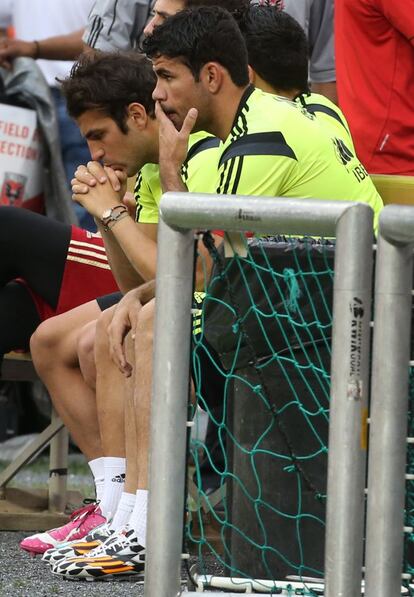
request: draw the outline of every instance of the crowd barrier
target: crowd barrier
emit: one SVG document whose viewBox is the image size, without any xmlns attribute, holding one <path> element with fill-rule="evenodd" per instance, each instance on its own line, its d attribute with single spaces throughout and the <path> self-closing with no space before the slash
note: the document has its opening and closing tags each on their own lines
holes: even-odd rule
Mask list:
<svg viewBox="0 0 414 597">
<path fill-rule="evenodd" d="M 405 585 L 410 595 L 414 595 L 414 586 L 412 582 L 413 564 L 412 551 L 413 540 L 412 481 L 413 455 L 411 447 L 414 441 L 411 434 L 407 439 L 407 431 L 412 429 L 413 420 L 412 405 L 412 382 L 410 387 L 410 369 L 414 364 L 411 356 L 412 344 L 413 251 L 414 245 L 414 208 L 400 205 L 389 205 L 382 211 L 380 219 L 376 271 L 371 404 L 370 421 L 366 558 L 366 597 L 387 597 L 399 595 L 401 584 Z M 411 413 L 408 407 L 411 392 Z M 407 550 L 404 555 L 404 542 Z"/>
</svg>

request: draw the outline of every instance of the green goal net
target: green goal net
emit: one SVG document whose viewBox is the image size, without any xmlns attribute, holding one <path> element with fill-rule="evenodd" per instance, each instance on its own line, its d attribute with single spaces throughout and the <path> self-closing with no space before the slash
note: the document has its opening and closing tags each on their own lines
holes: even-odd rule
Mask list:
<svg viewBox="0 0 414 597">
<path fill-rule="evenodd" d="M 234 591 L 243 579 L 256 579 L 258 592 L 281 594 L 321 595 L 316 579 L 323 578 L 330 370 L 334 244 L 324 240 L 284 238 L 248 239 L 231 235 L 225 241 L 230 258 L 216 249 L 208 232 L 203 239 L 214 263 L 212 275 L 203 300 L 195 305 L 192 366 L 196 403 L 208 416 L 207 436 L 192 436 L 188 469 L 189 493 L 186 529 L 186 542 L 191 553 L 197 555 L 197 572 L 202 575 L 211 574 L 212 568 L 219 576 L 234 579 L 228 588 Z"/>
</svg>

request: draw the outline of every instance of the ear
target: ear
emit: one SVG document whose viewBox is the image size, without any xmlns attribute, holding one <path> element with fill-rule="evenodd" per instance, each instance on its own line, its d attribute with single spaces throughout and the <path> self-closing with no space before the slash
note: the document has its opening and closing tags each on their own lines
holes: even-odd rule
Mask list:
<svg viewBox="0 0 414 597">
<path fill-rule="evenodd" d="M 200 79 L 207 88 L 211 94 L 215 94 L 219 92 L 224 82 L 225 70 L 221 65 L 216 62 L 207 62 L 202 68 L 200 72 Z"/>
<path fill-rule="evenodd" d="M 148 118 L 148 116 L 145 107 L 141 104 L 137 102 L 132 102 L 134 103 L 129 104 L 127 108 L 127 114 L 131 121 L 134 126 L 140 129 L 145 128 Z"/>
<path fill-rule="evenodd" d="M 249 80 L 251 84 L 255 85 L 256 79 L 256 74 L 252 67 L 249 64 L 248 66 L 248 70 Z"/>
</svg>

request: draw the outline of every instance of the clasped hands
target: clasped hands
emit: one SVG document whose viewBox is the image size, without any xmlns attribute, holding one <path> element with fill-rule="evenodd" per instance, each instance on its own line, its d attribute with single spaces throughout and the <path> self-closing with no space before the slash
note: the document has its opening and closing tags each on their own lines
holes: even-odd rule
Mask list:
<svg viewBox="0 0 414 597">
<path fill-rule="evenodd" d="M 134 217 L 135 203 L 129 194 L 125 194 L 127 177 L 126 172 L 119 170 L 114 170 L 110 167 L 106 166 L 102 166 L 99 162 L 91 161 L 86 165 L 81 165 L 77 168 L 71 181 L 72 191 L 72 199 L 80 204 L 95 218 L 100 219 L 105 211 L 114 207 L 120 204 L 124 204 L 127 206 L 131 216 Z"/>
</svg>

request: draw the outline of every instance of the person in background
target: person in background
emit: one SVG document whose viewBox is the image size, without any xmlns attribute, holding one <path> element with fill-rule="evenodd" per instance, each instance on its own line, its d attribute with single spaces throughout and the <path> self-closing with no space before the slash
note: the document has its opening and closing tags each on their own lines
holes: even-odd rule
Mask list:
<svg viewBox="0 0 414 597">
<path fill-rule="evenodd" d="M 368 171 L 373 174 L 414 175 L 414 0 L 337 0 L 335 8 L 335 32 L 339 103 L 348 120 L 357 152 Z"/>
<path fill-rule="evenodd" d="M 64 4 L 51 0 L 31 0 L 29 11 L 26 0 L 5 0 L 5 4 L 2 8 L 3 14 L 3 26 L 13 26 L 15 33 L 15 39 L 5 37 L 0 40 L 0 65 L 10 68 L 13 59 L 20 56 L 27 56 L 37 60 L 50 88 L 56 106 L 62 155 L 68 186 L 78 165 L 87 162 L 90 158 L 89 150 L 76 125 L 67 113 L 65 103 L 61 95 L 57 79 L 63 79 L 68 73 L 71 67 L 71 60 L 77 57 L 83 48 L 81 36 L 94 0 L 73 0 Z M 93 220 L 83 208 L 76 205 L 75 209 L 81 226 L 91 230 L 97 230 Z M 66 43 L 61 46 L 57 56 L 55 50 L 55 39 L 59 40 L 64 34 Z"/>
<path fill-rule="evenodd" d="M 88 19 L 88 23 L 84 31 L 83 40 L 86 46 L 104 51 L 127 50 L 136 46 L 142 35 L 147 22 L 149 21 L 152 2 L 149 0 L 97 0 L 94 5 L 91 11 Z"/>
<path fill-rule="evenodd" d="M 312 92 L 324 95 L 329 98 L 332 102 L 337 103 L 334 45 L 334 0 L 282 0 L 283 9 L 297 20 L 307 34 L 310 52 L 309 75 Z"/>
</svg>

